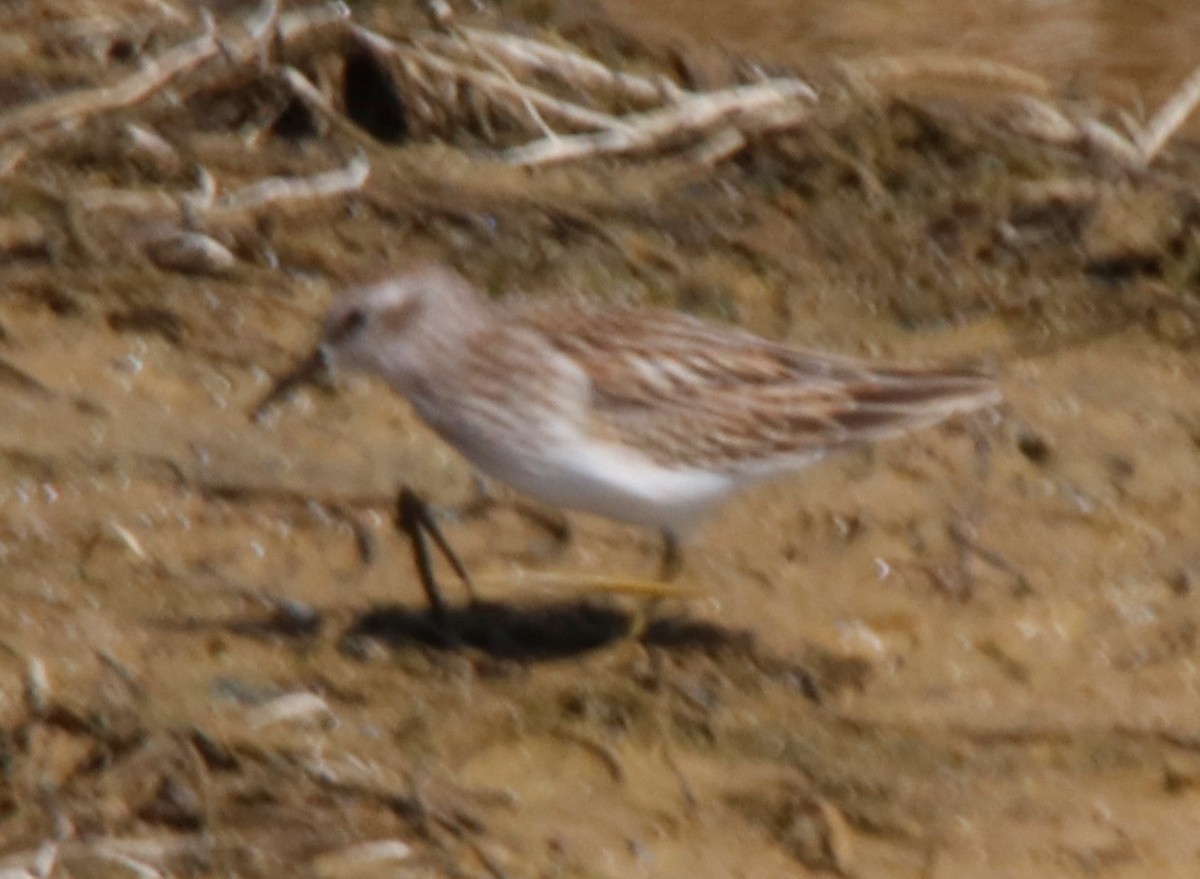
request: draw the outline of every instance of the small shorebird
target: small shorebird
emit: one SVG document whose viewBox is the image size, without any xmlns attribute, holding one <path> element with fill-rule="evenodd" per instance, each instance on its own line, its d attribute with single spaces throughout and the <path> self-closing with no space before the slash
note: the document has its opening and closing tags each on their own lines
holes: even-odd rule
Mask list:
<svg viewBox="0 0 1200 879">
<path fill-rule="evenodd" d="M 331 305 L 317 349 L 281 379 L 254 411 L 258 413 L 324 368 L 355 368 L 381 377 L 413 406 L 422 419 L 480 470 L 544 504 L 660 529 L 665 536 L 662 578 L 669 579 L 679 568 L 678 536 L 739 488 L 811 465 L 831 451 L 891 436 L 997 403 L 1001 393 L 990 378 L 964 371 L 883 366 L 831 355 L 794 350 L 734 328 L 667 311 L 595 306 L 576 301 L 494 303 L 459 274 L 439 266 L 425 266 L 343 295 Z M 396 519 L 413 540 L 423 584 L 435 616 L 445 621 L 445 607 L 432 575 L 423 531 L 431 535 L 470 590 L 470 579 L 422 503 L 404 490 Z"/>
</svg>

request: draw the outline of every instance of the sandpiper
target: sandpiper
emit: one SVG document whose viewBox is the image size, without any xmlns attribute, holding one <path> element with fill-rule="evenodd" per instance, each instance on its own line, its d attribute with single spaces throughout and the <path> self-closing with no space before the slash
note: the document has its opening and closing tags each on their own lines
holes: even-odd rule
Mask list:
<svg viewBox="0 0 1200 879">
<path fill-rule="evenodd" d="M 670 578 L 679 568 L 678 538 L 734 492 L 756 482 L 807 467 L 834 450 L 881 439 L 998 403 L 1001 395 L 993 379 L 965 370 L 880 365 L 828 354 L 795 350 L 733 327 L 669 311 L 594 305 L 575 300 L 503 302 L 491 300 L 464 278 L 446 267 L 427 265 L 348 292 L 331 304 L 317 349 L 280 380 L 254 411 L 259 412 L 322 368 L 350 368 L 377 375 L 411 403 L 420 417 L 482 472 L 545 504 L 659 529 L 664 534 L 663 577 Z M 413 537 L 424 586 L 436 617 L 445 618 L 444 604 L 431 574 L 422 531 L 429 531 L 470 589 L 469 577 L 422 504 L 407 490 L 401 497 L 397 521 Z"/>
</svg>

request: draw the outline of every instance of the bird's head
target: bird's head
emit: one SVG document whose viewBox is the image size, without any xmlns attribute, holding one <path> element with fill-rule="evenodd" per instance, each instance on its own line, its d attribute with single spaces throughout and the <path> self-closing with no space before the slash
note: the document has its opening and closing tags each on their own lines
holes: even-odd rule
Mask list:
<svg viewBox="0 0 1200 879">
<path fill-rule="evenodd" d="M 256 417 L 299 385 L 313 381 L 324 371 L 336 369 L 354 369 L 377 374 L 395 380 L 404 370 L 415 348 L 432 333 L 458 332 L 472 323 L 486 303 L 482 296 L 466 279 L 449 269 L 431 264 L 374 283 L 353 288 L 334 300 L 326 315 L 320 340 L 313 351 L 280 379 L 253 412 Z"/>
</svg>

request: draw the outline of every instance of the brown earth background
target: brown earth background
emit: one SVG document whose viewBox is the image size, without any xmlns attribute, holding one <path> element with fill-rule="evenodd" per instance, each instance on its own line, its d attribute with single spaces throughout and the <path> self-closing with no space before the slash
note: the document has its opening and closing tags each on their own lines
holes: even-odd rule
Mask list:
<svg viewBox="0 0 1200 879">
<path fill-rule="evenodd" d="M 1145 133 L 1198 59 L 1200 6 L 1186 2 L 839 3 L 832 0 L 547 0 L 453 5 L 446 17 L 409 3 L 352 3 L 352 20 L 400 49 L 381 53 L 308 7 L 150 0 L 47 2 L 0 5 L 0 851 L 6 876 L 637 877 L 1120 877 L 1200 875 L 1200 154 L 1186 122 L 1150 150 Z M 446 260 L 497 296 L 575 296 L 673 306 L 795 344 L 899 361 L 976 363 L 998 374 L 1006 398 L 999 410 L 837 458 L 733 502 L 690 543 L 682 583 L 694 597 L 660 604 L 640 645 L 620 642 L 635 609 L 629 598 L 582 586 L 583 575 L 651 575 L 655 535 L 577 515 L 564 548 L 504 502 L 479 511 L 472 472 L 381 385 L 353 379 L 298 393 L 257 424 L 246 413 L 314 338 L 323 309 L 343 285 L 426 259 Z M 764 80 L 802 77 L 817 97 L 784 122 L 735 113 L 699 133 L 683 124 L 636 148 L 520 168 L 505 151 L 572 128 L 546 106 L 539 122 L 510 87 L 516 81 L 614 118 Z M 439 645 L 390 505 L 403 484 L 445 510 L 444 529 L 480 582 L 486 604 L 455 612 L 460 645 Z M 607 69 L 658 84 L 638 98 L 617 80 L 525 69 L 478 30 L 585 54 Z M 216 41 L 195 64 L 167 77 L 164 55 L 204 34 L 208 14 Z M 338 187 L 282 192 L 333 172 Z"/>
</svg>

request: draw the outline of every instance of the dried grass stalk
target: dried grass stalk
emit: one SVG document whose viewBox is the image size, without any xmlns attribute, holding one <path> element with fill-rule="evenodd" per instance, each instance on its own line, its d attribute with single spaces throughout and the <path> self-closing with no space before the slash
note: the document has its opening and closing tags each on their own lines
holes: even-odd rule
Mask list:
<svg viewBox="0 0 1200 879">
<path fill-rule="evenodd" d="M 1048 96 L 1051 90 L 1048 82 L 1042 77 L 1012 66 L 984 59 L 939 55 L 919 55 L 902 57 L 890 57 L 845 63 L 843 67 L 851 78 L 865 80 L 876 85 L 916 80 L 958 80 L 968 84 L 1005 89 L 1033 95 Z"/>
<path fill-rule="evenodd" d="M 501 105 L 509 108 L 509 113 L 516 119 L 527 118 L 527 107 L 534 107 L 539 114 L 549 117 L 576 130 L 581 129 L 611 128 L 615 123 L 612 116 L 551 95 L 498 73 L 473 67 L 444 58 L 422 46 L 401 44 L 360 26 L 351 25 L 351 33 L 363 46 L 380 55 L 396 60 L 410 86 L 419 92 L 420 101 L 409 101 L 412 106 L 431 105 L 447 116 L 458 116 L 456 83 L 469 83 Z"/>
<path fill-rule="evenodd" d="M 1152 163 L 1170 139 L 1189 117 L 1200 103 L 1200 66 L 1197 66 L 1193 71 L 1173 93 L 1154 116 L 1137 139 L 1137 147 L 1143 161 L 1147 164 Z"/>
<path fill-rule="evenodd" d="M 632 100 L 652 104 L 658 103 L 671 88 L 669 81 L 616 71 L 579 52 L 551 45 L 538 40 L 472 28 L 463 28 L 460 33 L 466 39 L 466 46 L 484 47 L 500 56 L 509 64 L 527 73 L 548 75 L 577 88 L 598 90 L 607 89 L 612 90 Z"/>
</svg>

